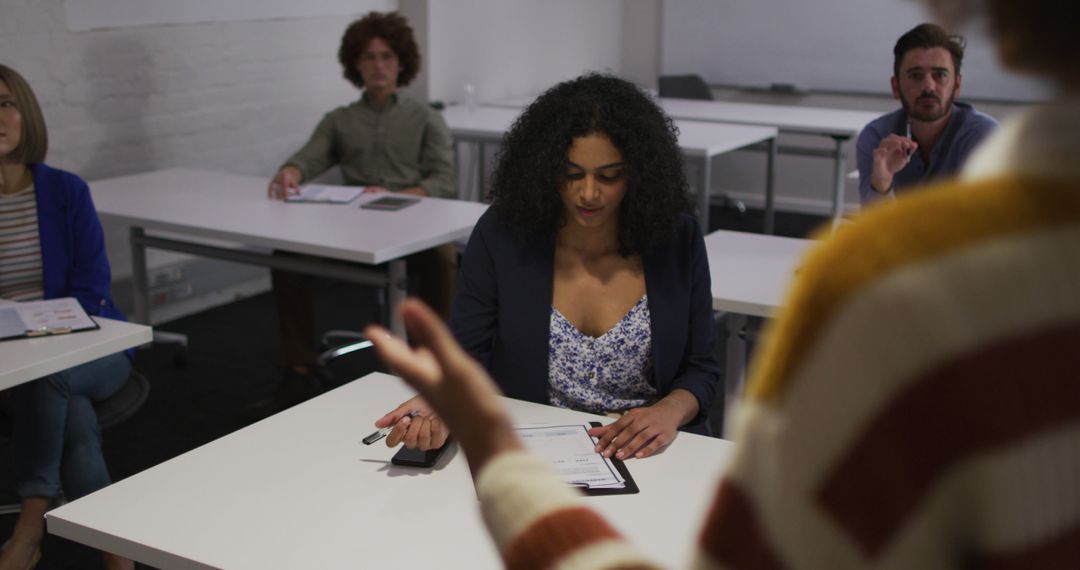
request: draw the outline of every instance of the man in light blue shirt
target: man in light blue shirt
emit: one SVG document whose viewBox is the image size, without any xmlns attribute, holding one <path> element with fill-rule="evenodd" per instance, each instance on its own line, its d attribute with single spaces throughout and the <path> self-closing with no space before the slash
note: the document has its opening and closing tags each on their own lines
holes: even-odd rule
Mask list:
<svg viewBox="0 0 1080 570">
<path fill-rule="evenodd" d="M 932 24 L 921 24 L 900 37 L 894 48 L 894 75 L 891 79 L 892 95 L 902 103 L 902 108 L 883 116 L 868 124 L 859 135 L 857 143 L 857 156 L 860 184 L 860 202 L 864 206 L 883 197 L 894 196 L 908 187 L 917 186 L 936 178 L 947 177 L 959 171 L 974 148 L 998 126 L 995 119 L 977 111 L 969 104 L 955 101 L 961 87 L 960 69 L 964 50 L 964 38 L 947 34 L 942 28 Z"/>
</svg>

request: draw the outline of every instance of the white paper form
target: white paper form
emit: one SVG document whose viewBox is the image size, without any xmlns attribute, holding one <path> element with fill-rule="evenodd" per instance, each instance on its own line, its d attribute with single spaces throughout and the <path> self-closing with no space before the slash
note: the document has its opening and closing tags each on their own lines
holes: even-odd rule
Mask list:
<svg viewBox="0 0 1080 570">
<path fill-rule="evenodd" d="M 286 202 L 309 202 L 339 204 L 347 204 L 353 201 L 364 191 L 364 187 L 332 185 L 322 185 L 310 184 L 299 188 L 298 194 L 290 194 L 285 198 Z"/>
<path fill-rule="evenodd" d="M 52 334 L 97 328 L 97 324 L 90 318 L 75 298 L 66 297 L 56 299 L 16 303 L 8 301 L 0 302 L 0 338 L 34 336 L 41 334 Z"/>
<path fill-rule="evenodd" d="M 611 461 L 595 451 L 595 440 L 587 434 L 591 426 L 587 424 L 565 424 L 561 425 L 520 426 L 515 428 L 527 449 L 531 452 L 547 460 L 563 480 L 572 485 L 594 488 L 625 488 L 625 481 Z"/>
</svg>

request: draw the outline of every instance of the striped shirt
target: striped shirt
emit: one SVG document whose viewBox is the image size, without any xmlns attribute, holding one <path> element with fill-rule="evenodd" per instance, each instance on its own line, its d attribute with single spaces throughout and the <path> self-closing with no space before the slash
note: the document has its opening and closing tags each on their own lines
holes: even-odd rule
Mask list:
<svg viewBox="0 0 1080 570">
<path fill-rule="evenodd" d="M 43 299 L 42 262 L 37 213 L 36 197 L 33 184 L 29 188 L 12 195 L 0 195 L 0 298 L 16 301 L 38 300 Z"/>
<path fill-rule="evenodd" d="M 770 329 L 756 355 L 746 400 L 735 417 L 736 448 L 698 542 L 696 568 L 925 568 L 1080 569 L 1080 160 L 1080 100 L 1058 108 L 1036 110 L 1006 126 L 969 164 L 986 166 L 984 172 L 866 210 L 857 221 L 840 229 L 811 253 L 788 299 L 782 318 Z M 648 566 L 609 525 L 554 479 L 537 459 L 520 452 L 496 456 L 477 476 L 477 488 L 486 521 L 509 567 L 624 568 Z"/>
</svg>

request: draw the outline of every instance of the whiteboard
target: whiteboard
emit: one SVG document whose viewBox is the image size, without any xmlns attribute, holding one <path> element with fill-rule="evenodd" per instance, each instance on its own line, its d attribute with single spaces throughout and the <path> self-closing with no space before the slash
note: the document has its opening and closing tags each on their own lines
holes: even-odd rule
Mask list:
<svg viewBox="0 0 1080 570">
<path fill-rule="evenodd" d="M 304 0 L 300 2 L 293 0 L 65 0 L 65 9 L 68 28 L 73 31 L 84 31 L 93 29 L 235 21 L 241 21 L 363 14 L 370 11 L 391 11 L 397 9 L 397 0 Z"/>
<path fill-rule="evenodd" d="M 897 39 L 905 32 L 930 18 L 918 0 L 664 0 L 661 29 L 661 74 L 699 73 L 711 84 L 745 87 L 767 87 L 773 84 L 790 84 L 809 90 L 863 93 L 888 93 L 893 61 L 892 50 Z M 1006 72 L 997 61 L 991 40 L 974 24 L 964 31 L 968 46 L 961 66 L 962 84 L 961 97 L 1029 101 L 1045 99 L 1049 91 L 1040 81 Z"/>
</svg>

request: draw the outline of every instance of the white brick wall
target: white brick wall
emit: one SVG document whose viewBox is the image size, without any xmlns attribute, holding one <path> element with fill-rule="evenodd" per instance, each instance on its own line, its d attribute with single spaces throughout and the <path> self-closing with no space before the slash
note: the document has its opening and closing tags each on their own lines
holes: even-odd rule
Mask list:
<svg viewBox="0 0 1080 570">
<path fill-rule="evenodd" d="M 179 166 L 270 176 L 277 164 L 302 143 L 323 113 L 356 97 L 356 90 L 341 78 L 335 55 L 340 35 L 351 18 L 320 18 L 163 26 L 71 32 L 66 27 L 63 0 L 4 0 L 0 18 L 0 59 L 25 74 L 41 100 L 51 134 L 50 163 L 92 179 L 159 168 Z"/>
<path fill-rule="evenodd" d="M 75 32 L 67 28 L 64 0 L 0 0 L 0 60 L 25 75 L 41 102 L 49 130 L 51 147 L 46 162 L 91 180 L 169 167 L 208 169 L 270 177 L 281 162 L 305 141 L 322 114 L 357 97 L 357 90 L 343 79 L 335 56 L 342 32 L 355 16 L 137 27 Z M 130 273 L 126 227 L 106 225 L 106 236 L 115 279 L 124 280 Z M 180 256 L 151 251 L 148 262 L 153 268 L 175 263 Z"/>
</svg>

